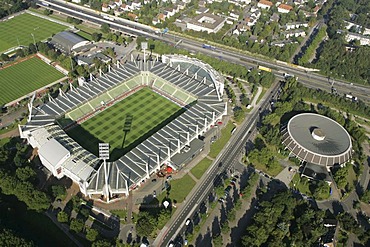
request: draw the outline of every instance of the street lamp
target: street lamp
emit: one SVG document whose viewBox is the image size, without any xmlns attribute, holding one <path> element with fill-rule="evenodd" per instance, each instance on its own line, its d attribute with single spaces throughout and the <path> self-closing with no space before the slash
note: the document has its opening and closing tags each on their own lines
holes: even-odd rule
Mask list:
<svg viewBox="0 0 370 247">
<path fill-rule="evenodd" d="M 33 38 L 33 42 L 36 49 L 36 51 L 38 51 L 35 40 L 34 34 L 32 32 L 31 35 Z"/>
</svg>

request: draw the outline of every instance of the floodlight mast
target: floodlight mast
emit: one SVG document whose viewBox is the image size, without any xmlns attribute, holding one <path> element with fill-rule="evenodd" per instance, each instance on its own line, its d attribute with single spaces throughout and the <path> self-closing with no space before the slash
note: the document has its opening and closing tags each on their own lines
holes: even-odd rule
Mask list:
<svg viewBox="0 0 370 247">
<path fill-rule="evenodd" d="M 107 202 L 109 202 L 109 194 L 108 177 L 108 173 L 106 161 L 107 160 L 109 159 L 109 143 L 99 143 L 99 158 L 103 160 L 104 164 L 104 173 L 105 185 L 103 188 L 103 193 L 107 198 Z"/>
</svg>

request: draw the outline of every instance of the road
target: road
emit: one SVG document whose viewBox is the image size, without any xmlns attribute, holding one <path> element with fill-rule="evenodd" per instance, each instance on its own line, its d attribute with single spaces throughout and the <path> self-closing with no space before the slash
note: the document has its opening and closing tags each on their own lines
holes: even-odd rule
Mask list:
<svg viewBox="0 0 370 247">
<path fill-rule="evenodd" d="M 279 87 L 279 83 L 275 83 L 273 87 L 267 92 L 262 100 L 260 109 L 254 109 L 251 113 L 238 128 L 226 146 L 213 163 L 212 167 L 208 171 L 203 179 L 186 199 L 181 210 L 177 215 L 177 216 L 167 229 L 163 229 L 164 233 L 160 234 L 159 235 L 154 243 L 154 246 L 167 246 L 185 225 L 186 219 L 191 217 L 198 208 L 201 202 L 205 201 L 215 185 L 220 182 L 220 174 L 232 167 L 237 162 L 240 155 L 243 151 L 246 142 L 250 136 L 250 130 L 256 127 L 256 122 L 260 116 L 260 112 L 269 106 L 269 101 L 276 93 Z"/>
<path fill-rule="evenodd" d="M 39 0 L 37 4 L 71 16 L 93 23 L 100 25 L 104 23 L 109 24 L 112 29 L 117 30 L 130 35 L 147 37 L 162 41 L 172 45 L 178 43 L 177 47 L 188 50 L 189 52 L 196 53 L 198 52 L 209 56 L 245 66 L 253 66 L 262 65 L 273 69 L 273 73 L 279 78 L 283 78 L 283 73 L 288 73 L 299 78 L 300 82 L 309 87 L 330 91 L 333 81 L 338 93 L 345 94 L 350 92 L 354 95 L 366 102 L 370 102 L 369 93 L 370 95 L 370 87 L 362 85 L 352 85 L 351 83 L 341 80 L 334 80 L 298 67 L 274 60 L 268 61 L 255 55 L 235 50 L 235 51 L 218 47 L 214 50 L 206 49 L 202 48 L 203 41 L 178 36 L 177 34 L 163 34 L 159 35 L 157 30 L 152 27 L 136 22 L 116 17 L 114 21 L 104 19 L 97 11 L 81 6 L 57 0 L 44 0 L 41 2 L 47 2 L 50 6 L 44 6 Z"/>
</svg>

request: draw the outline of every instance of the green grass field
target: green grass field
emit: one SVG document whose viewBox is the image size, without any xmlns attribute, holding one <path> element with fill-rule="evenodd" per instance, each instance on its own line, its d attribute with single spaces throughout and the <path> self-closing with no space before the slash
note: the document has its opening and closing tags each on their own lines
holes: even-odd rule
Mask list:
<svg viewBox="0 0 370 247">
<path fill-rule="evenodd" d="M 98 155 L 98 142 L 108 142 L 111 150 L 110 160 L 116 160 L 167 124 L 183 112 L 183 109 L 147 88 L 144 88 L 102 112 L 96 116 L 71 129 L 67 132 L 72 138 L 85 148 L 96 155 Z"/>
<path fill-rule="evenodd" d="M 212 163 L 213 161 L 207 158 L 204 158 L 195 166 L 191 169 L 191 173 L 198 179 L 200 179 L 204 173 Z"/>
<path fill-rule="evenodd" d="M 55 69 L 51 66 L 42 61 L 38 58 L 35 57 L 11 66 L 0 71 L 0 106 L 4 104 L 8 103 L 51 83 L 64 77 L 64 75 Z"/>
<path fill-rule="evenodd" d="M 34 42 L 32 35 L 33 34 L 36 42 L 39 41 L 44 40 L 59 32 L 67 29 L 69 27 L 37 17 L 30 14 L 22 14 L 4 22 L 0 22 L 0 52 L 4 51 L 13 47 L 20 45 L 28 46 L 29 44 Z"/>
</svg>

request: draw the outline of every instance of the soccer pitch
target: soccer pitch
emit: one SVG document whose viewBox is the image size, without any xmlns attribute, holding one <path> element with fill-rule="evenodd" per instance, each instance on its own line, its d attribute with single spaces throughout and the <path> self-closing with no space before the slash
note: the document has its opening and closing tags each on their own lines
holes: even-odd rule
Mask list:
<svg viewBox="0 0 370 247">
<path fill-rule="evenodd" d="M 96 116 L 69 130 L 67 134 L 76 141 L 83 147 L 98 156 L 98 142 L 108 142 L 110 145 L 110 160 L 116 160 L 153 134 L 181 114 L 184 110 L 176 104 L 161 96 L 147 88 L 143 88 L 132 95 L 110 107 Z"/>
<path fill-rule="evenodd" d="M 21 14 L 9 20 L 0 23 L 0 53 L 6 50 L 16 46 L 21 45 L 28 46 L 29 44 L 34 42 L 32 35 L 33 35 L 36 42 L 39 41 L 44 40 L 59 32 L 67 29 L 67 26 L 62 25 L 30 14 Z"/>
<path fill-rule="evenodd" d="M 10 102 L 17 99 L 38 89 L 64 77 L 64 75 L 60 72 L 51 66 L 42 61 L 38 57 L 34 57 L 29 59 L 1 70 L 0 71 L 0 106 Z"/>
</svg>

